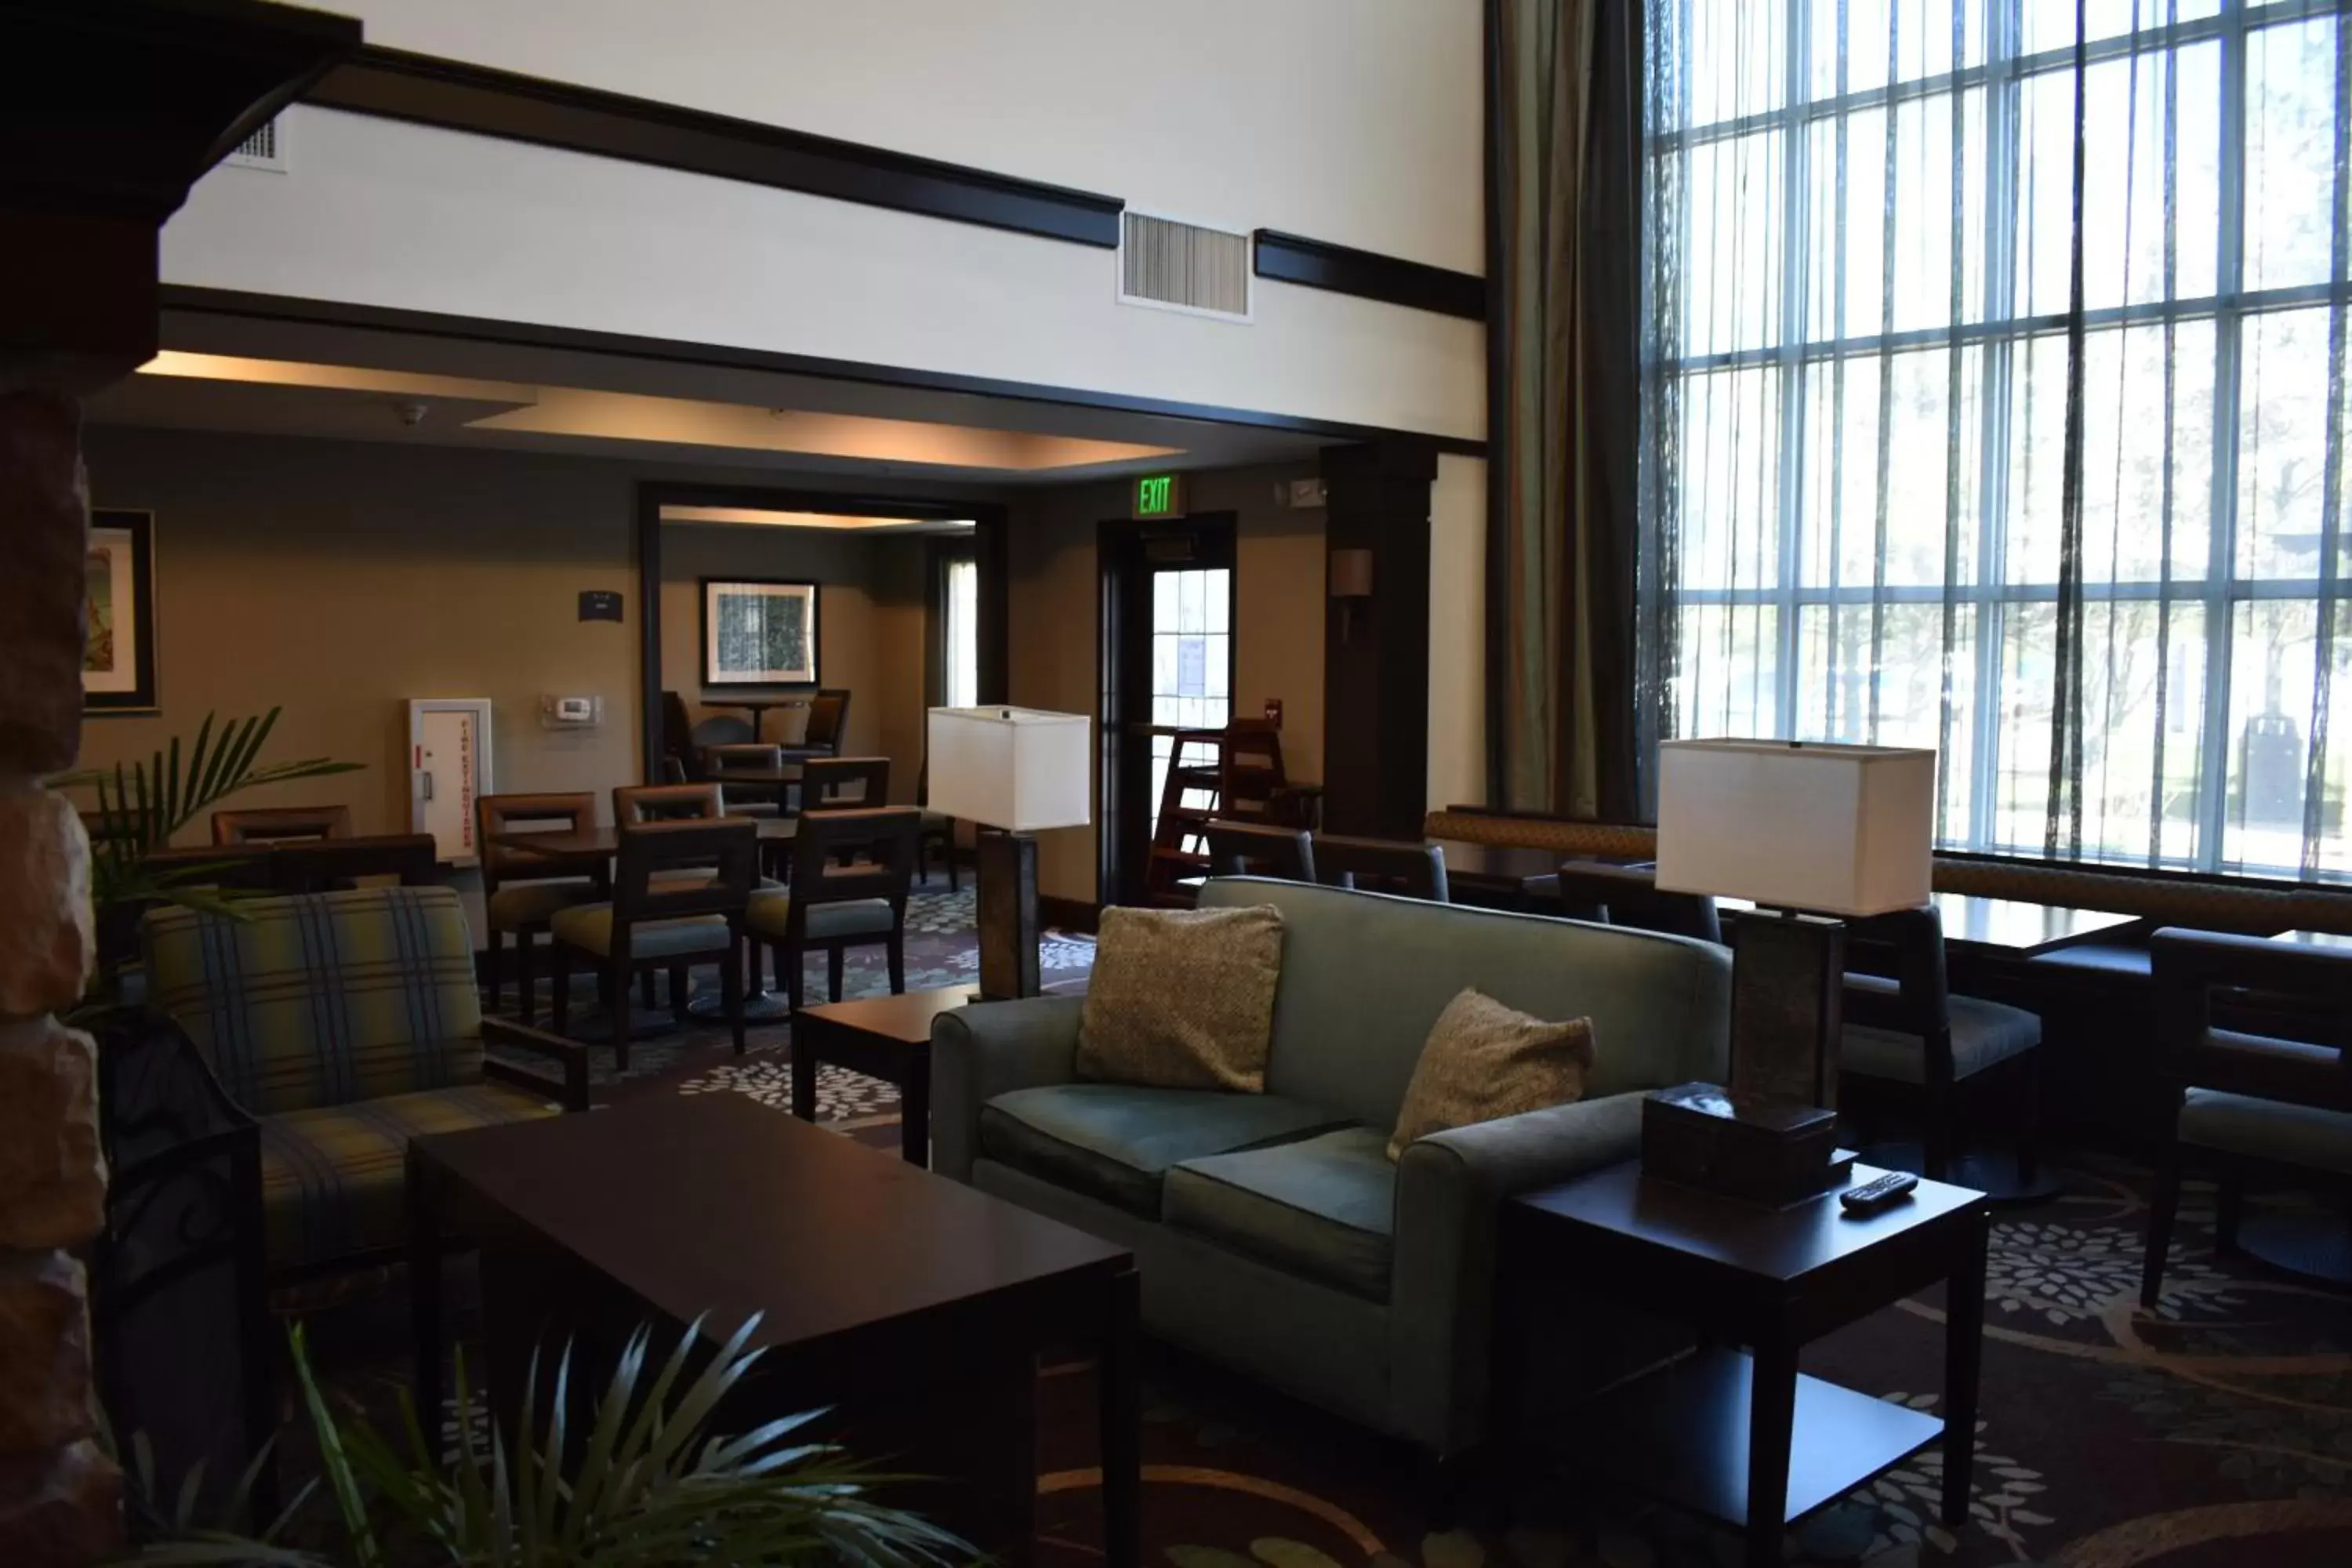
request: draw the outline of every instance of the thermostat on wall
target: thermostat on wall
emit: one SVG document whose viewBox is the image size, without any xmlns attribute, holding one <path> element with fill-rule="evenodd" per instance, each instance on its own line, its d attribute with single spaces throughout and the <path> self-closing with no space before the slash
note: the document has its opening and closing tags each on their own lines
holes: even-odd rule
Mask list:
<svg viewBox="0 0 2352 1568">
<path fill-rule="evenodd" d="M 543 728 L 562 730 L 595 727 L 602 721 L 602 699 L 596 696 L 550 696 L 542 697 L 541 719 Z"/>
</svg>

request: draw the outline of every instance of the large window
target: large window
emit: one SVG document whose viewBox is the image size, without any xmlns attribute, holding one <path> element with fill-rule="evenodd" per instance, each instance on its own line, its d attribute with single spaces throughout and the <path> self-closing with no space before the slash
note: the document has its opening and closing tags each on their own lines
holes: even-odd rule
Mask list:
<svg viewBox="0 0 2352 1568">
<path fill-rule="evenodd" d="M 2352 37 L 2340 5 L 2119 0 L 1648 0 L 1643 628 L 1662 731 L 1850 740 L 1938 747 L 1943 756 L 1939 836 L 1951 847 L 2294 875 L 2352 875 L 2345 812 L 2352 723 L 2330 726 L 2329 694 L 2352 656 L 2344 601 L 2347 124 Z"/>
<path fill-rule="evenodd" d="M 960 708 L 978 706 L 978 571 L 976 560 L 969 555 L 950 557 L 942 563 L 940 602 L 941 614 L 940 706 Z"/>
</svg>

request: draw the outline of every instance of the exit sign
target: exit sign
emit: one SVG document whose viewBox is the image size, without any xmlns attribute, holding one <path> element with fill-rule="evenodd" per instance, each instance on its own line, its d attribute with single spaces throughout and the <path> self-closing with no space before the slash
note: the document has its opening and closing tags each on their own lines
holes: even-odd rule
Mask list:
<svg viewBox="0 0 2352 1568">
<path fill-rule="evenodd" d="M 1183 515 L 1186 509 L 1181 475 L 1160 475 L 1139 478 L 1135 482 L 1133 515 L 1137 520 Z"/>
</svg>

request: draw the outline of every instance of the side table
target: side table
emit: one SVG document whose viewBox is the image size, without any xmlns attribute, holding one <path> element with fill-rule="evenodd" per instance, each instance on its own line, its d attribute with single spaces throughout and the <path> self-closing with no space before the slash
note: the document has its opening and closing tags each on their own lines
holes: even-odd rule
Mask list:
<svg viewBox="0 0 2352 1568">
<path fill-rule="evenodd" d="M 1989 1209 L 1984 1194 L 1922 1179 L 1911 1198 L 1864 1218 L 1847 1216 L 1832 1193 L 1777 1211 L 1643 1175 L 1636 1161 L 1508 1201 L 1500 1215 L 1496 1390 L 1525 1391 L 1517 1361 L 1536 1299 L 1570 1285 L 1690 1325 L 1705 1342 L 1697 1352 L 1610 1390 L 1573 1416 L 1590 1446 L 1580 1455 L 1595 1471 L 1745 1529 L 1749 1568 L 1780 1563 L 1785 1527 L 1862 1485 L 1940 1436 L 1945 1447 L 1941 1521 L 1953 1528 L 1967 1521 L 1976 1418 Z M 1948 1282 L 1943 1419 L 1798 1373 L 1800 1347 L 1940 1279 Z M 1537 1412 L 1504 1412 L 1507 1436 L 1538 1430 Z M 1881 1173 L 1857 1163 L 1855 1184 Z"/>
<path fill-rule="evenodd" d="M 978 999 L 977 985 L 962 985 L 804 1006 L 793 1018 L 790 1051 L 793 1113 L 803 1121 L 815 1121 L 817 1068 L 824 1061 L 894 1083 L 900 1091 L 902 1156 L 908 1163 L 928 1167 L 931 1026 L 934 1017 Z"/>
</svg>

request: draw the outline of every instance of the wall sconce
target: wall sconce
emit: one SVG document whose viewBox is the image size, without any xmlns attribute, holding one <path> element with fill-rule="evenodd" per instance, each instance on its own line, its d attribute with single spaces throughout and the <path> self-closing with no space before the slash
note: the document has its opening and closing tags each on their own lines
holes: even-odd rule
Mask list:
<svg viewBox="0 0 2352 1568">
<path fill-rule="evenodd" d="M 1368 548 L 1349 548 L 1331 550 L 1328 556 L 1328 596 L 1339 602 L 1341 641 L 1349 641 L 1361 607 L 1373 595 L 1373 552 Z"/>
</svg>

